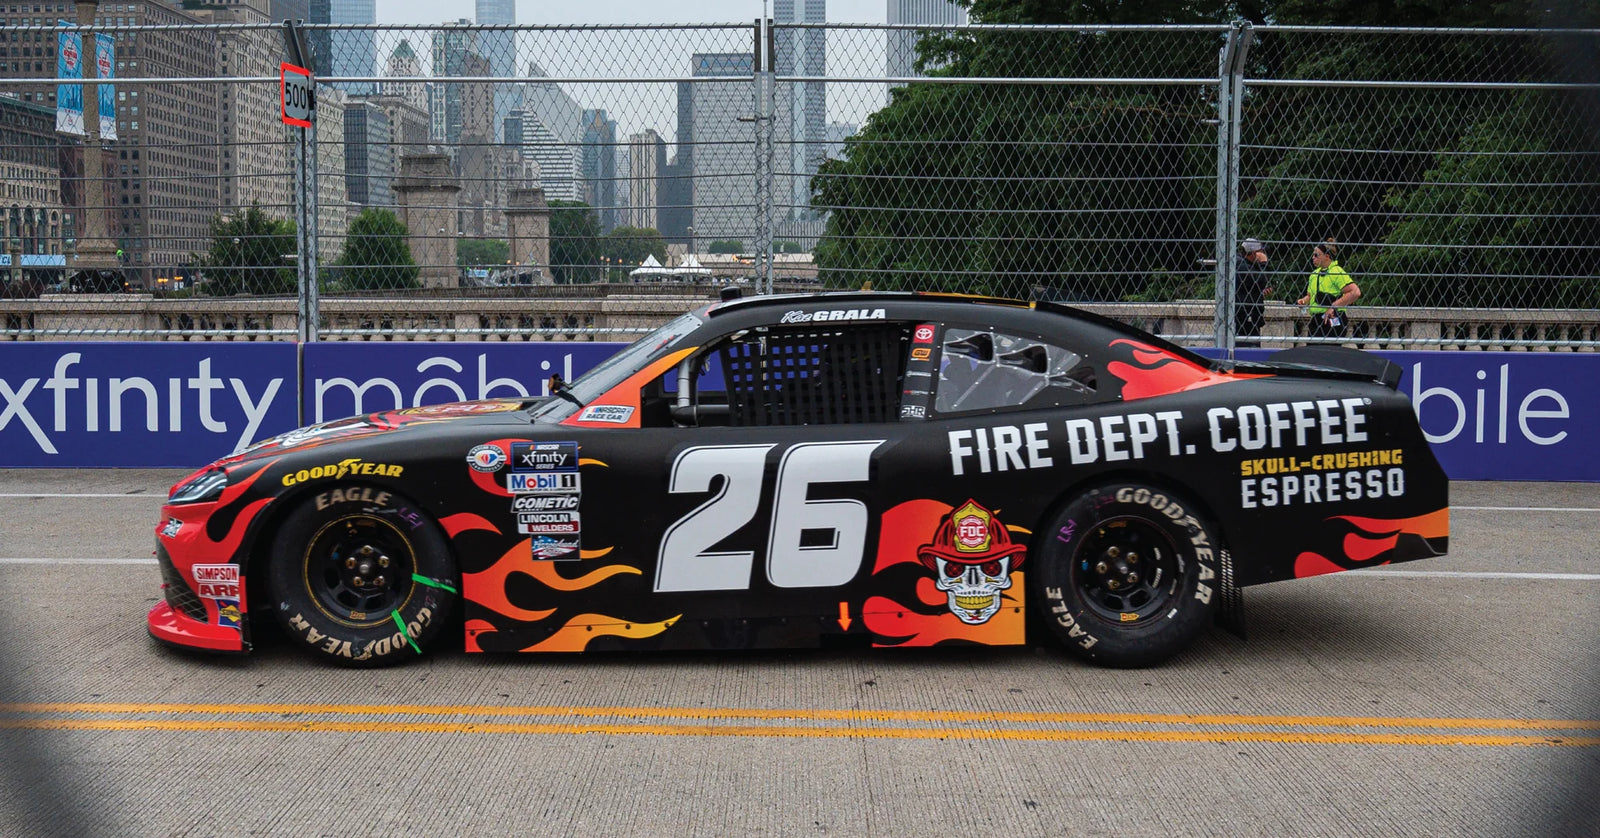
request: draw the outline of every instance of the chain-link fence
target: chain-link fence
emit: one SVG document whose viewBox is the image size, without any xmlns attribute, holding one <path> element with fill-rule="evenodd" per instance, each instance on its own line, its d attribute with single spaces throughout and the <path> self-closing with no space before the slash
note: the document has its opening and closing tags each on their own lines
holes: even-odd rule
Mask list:
<svg viewBox="0 0 1600 838">
<path fill-rule="evenodd" d="M 1073 302 L 1190 342 L 1230 345 L 1238 331 L 1276 346 L 1305 340 L 1312 245 L 1330 238 L 1362 292 L 1347 339 L 1366 345 L 1600 347 L 1600 116 L 1600 33 L 1213 26 L 1107 27 L 965 26 L 954 28 L 751 23 L 708 26 L 278 26 L 247 7 L 192 12 L 144 3 L 101 7 L 98 27 L 113 43 L 115 139 L 57 132 L 63 43 L 95 77 L 96 38 L 49 15 L 6 19 L 0 47 L 0 158 L 6 162 L 4 338 L 126 337 L 255 339 L 325 338 L 623 339 L 733 282 L 761 291 L 872 287 L 978 293 Z M 280 65 L 301 43 L 318 80 L 312 143 L 280 121 Z M 1244 238 L 1263 243 L 1265 274 L 1235 260 Z M 1261 286 L 1271 286 L 1254 318 L 1241 313 Z"/>
</svg>

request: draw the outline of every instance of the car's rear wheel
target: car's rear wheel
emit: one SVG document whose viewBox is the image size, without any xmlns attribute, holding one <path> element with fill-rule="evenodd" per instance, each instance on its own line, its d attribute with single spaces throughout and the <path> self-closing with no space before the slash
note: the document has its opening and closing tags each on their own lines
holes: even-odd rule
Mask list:
<svg viewBox="0 0 1600 838">
<path fill-rule="evenodd" d="M 1216 530 L 1189 501 L 1169 491 L 1135 482 L 1099 487 L 1076 497 L 1061 510 L 1043 533 L 1037 553 L 1040 582 L 1035 588 L 1041 613 L 1055 636 L 1072 652 L 1097 664 L 1120 667 L 1156 665 L 1187 647 L 1209 623 L 1218 595 L 1217 566 L 1222 545 Z"/>
<path fill-rule="evenodd" d="M 403 497 L 374 487 L 346 484 L 329 487 L 303 501 L 284 521 L 275 537 L 265 577 L 279 622 L 295 640 L 321 658 L 341 665 L 361 667 L 384 666 L 423 654 L 437 637 L 458 600 L 459 581 L 445 538 L 438 526 Z"/>
</svg>

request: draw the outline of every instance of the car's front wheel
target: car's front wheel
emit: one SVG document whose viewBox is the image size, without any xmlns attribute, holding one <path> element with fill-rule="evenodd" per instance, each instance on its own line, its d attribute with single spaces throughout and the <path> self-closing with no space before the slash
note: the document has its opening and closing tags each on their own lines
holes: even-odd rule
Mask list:
<svg viewBox="0 0 1600 838">
<path fill-rule="evenodd" d="M 365 667 L 389 665 L 422 654 L 441 632 L 458 598 L 459 580 L 443 533 L 434 522 L 401 496 L 369 486 L 342 483 L 307 498 L 285 518 L 273 542 L 265 578 L 279 622 L 297 642 L 325 660 L 348 666 Z"/>
<path fill-rule="evenodd" d="M 1054 635 L 1070 650 L 1088 660 L 1108 666 L 1137 667 L 1157 664 L 1184 649 L 1209 623 L 1219 595 L 1218 564 L 1221 545 L 1218 532 L 1189 500 L 1163 489 L 1135 482 L 1098 487 L 1073 499 L 1056 516 L 1040 541 L 1036 603 Z"/>
</svg>

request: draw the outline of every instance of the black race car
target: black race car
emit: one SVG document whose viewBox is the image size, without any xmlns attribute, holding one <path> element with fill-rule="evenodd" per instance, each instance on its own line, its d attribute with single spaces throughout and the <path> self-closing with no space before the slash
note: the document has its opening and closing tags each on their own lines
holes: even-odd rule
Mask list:
<svg viewBox="0 0 1600 838">
<path fill-rule="evenodd" d="M 1117 322 L 1053 304 L 922 294 L 844 293 L 728 300 L 683 315 L 544 399 L 480 401 L 381 412 L 295 430 L 210 465 L 174 486 L 156 535 L 165 596 L 147 618 L 153 637 L 179 646 L 248 652 L 252 619 L 274 619 L 301 645 L 333 663 L 366 666 L 403 662 L 461 632 L 467 650 L 488 652 L 1027 643 L 1030 629 L 1099 664 L 1151 665 L 1181 650 L 1213 620 L 1240 627 L 1243 586 L 1443 555 L 1448 541 L 1447 479 L 1429 450 L 1392 364 L 1353 350 L 1292 350 L 1265 364 L 1213 362 Z"/>
</svg>

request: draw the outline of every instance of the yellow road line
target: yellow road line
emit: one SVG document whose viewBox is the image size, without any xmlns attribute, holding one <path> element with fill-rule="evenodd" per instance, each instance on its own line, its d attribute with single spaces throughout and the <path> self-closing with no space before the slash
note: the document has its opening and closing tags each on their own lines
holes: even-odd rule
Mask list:
<svg viewBox="0 0 1600 838">
<path fill-rule="evenodd" d="M 467 705 L 390 705 L 255 703 L 229 704 L 113 703 L 0 703 L 0 714 L 88 713 L 111 714 L 269 715 L 464 716 L 504 717 L 508 716 L 613 717 L 644 719 L 731 719 L 878 722 L 940 722 L 956 724 L 1014 723 L 1035 724 L 1137 724 L 1203 726 L 1371 727 L 1499 730 L 1561 730 L 1600 731 L 1600 720 L 1268 715 L 1222 714 L 1058 713 L 993 712 L 727 708 L 515 706 Z"/>
<path fill-rule="evenodd" d="M 259 720 L 83 719 L 0 719 L 0 729 L 55 730 L 233 732 L 285 732 L 622 735 L 943 740 L 999 740 L 1044 742 L 1114 741 L 1230 743 L 1247 742 L 1374 745 L 1590 747 L 1600 745 L 1600 737 L 1476 735 L 1468 734 L 1376 733 L 1353 734 L 1280 731 L 1035 730 L 1017 729 L 769 726 L 765 725 L 660 725 L 552 723 L 387 722 Z"/>
</svg>

